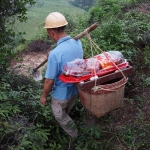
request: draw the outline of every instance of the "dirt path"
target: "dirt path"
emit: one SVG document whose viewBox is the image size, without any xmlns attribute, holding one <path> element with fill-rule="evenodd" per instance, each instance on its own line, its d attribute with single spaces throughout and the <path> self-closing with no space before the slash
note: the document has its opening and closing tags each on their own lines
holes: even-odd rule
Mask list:
<svg viewBox="0 0 150 150">
<path fill-rule="evenodd" d="M 17 56 L 19 57 L 18 58 L 23 60 L 18 61 L 20 60 L 12 60 L 10 66 L 10 70 L 15 73 L 18 74 L 22 74 L 26 76 L 31 76 L 32 78 L 32 70 L 36 67 L 47 58 L 47 56 L 48 52 L 27 52 L 25 53 L 23 52 Z M 46 64 L 43 66 L 38 70 L 42 70 L 41 71 L 45 69 L 46 65 Z"/>
</svg>

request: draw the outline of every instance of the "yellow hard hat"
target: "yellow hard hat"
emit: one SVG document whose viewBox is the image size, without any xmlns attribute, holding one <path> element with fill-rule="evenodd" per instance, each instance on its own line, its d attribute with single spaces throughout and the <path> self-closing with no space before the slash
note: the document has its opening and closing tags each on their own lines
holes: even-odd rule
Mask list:
<svg viewBox="0 0 150 150">
<path fill-rule="evenodd" d="M 61 13 L 57 12 L 52 12 L 54 13 L 50 13 L 46 18 L 45 23 L 45 27 L 43 28 L 56 28 L 64 26 L 68 24 L 67 20 L 66 19 Z"/>
</svg>

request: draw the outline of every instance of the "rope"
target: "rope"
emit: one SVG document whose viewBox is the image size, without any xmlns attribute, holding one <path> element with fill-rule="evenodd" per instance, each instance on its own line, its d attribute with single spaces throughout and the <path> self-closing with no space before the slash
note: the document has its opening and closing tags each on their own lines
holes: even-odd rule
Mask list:
<svg viewBox="0 0 150 150">
<path fill-rule="evenodd" d="M 101 90 L 110 91 L 114 91 L 115 92 L 120 90 L 121 89 L 114 90 L 116 89 L 104 88 L 103 87 L 99 85 L 100 86 L 96 86 L 93 88 L 91 89 L 95 92 L 98 91 L 100 89 Z M 126 84 L 127 80 L 126 81 L 126 82 L 114 88 L 119 88 L 124 86 Z"/>
<path fill-rule="evenodd" d="M 88 34 L 88 30 L 83 31 L 85 32 L 87 38 L 89 39 L 91 48 L 92 58 L 94 57 L 92 47 L 93 46 L 92 42 L 93 42 L 89 33 Z M 96 77 L 97 76 L 96 73 L 96 68 L 94 66 L 94 76 Z M 96 87 L 96 82 L 97 78 L 95 78 L 95 85 Z M 98 55 L 98 52 L 97 53 Z M 95 63 L 95 65 L 96 65 L 96 64 Z"/>
<path fill-rule="evenodd" d="M 106 52 L 102 50 L 102 49 L 97 46 L 97 44 L 95 44 L 91 38 L 90 34 L 89 34 L 87 29 L 84 31 L 87 38 L 90 42 L 91 49 L 92 57 L 94 57 L 93 52 L 92 46 L 95 46 L 95 51 L 97 47 L 97 49 L 99 49 L 103 54 L 104 52 L 105 57 L 110 61 L 111 61 L 114 66 L 120 71 L 123 77 L 123 79 L 124 77 L 126 81 L 125 82 L 125 83 L 119 86 L 118 87 L 118 88 L 126 84 L 126 83 L 128 79 L 124 74 L 120 68 L 113 62 L 115 61 L 113 61 L 107 56 Z M 97 86 L 96 84 L 97 82 L 97 78 L 95 78 L 95 85 L 92 89 L 94 92 L 98 91 L 100 88 L 100 90 L 113 91 L 117 91 L 119 90 L 109 89 L 104 88 L 100 85 Z M 94 66 L 94 73 L 95 77 L 97 76 L 96 73 L 96 69 Z M 98 54 L 98 53 L 96 50 L 97 54 Z"/>
</svg>

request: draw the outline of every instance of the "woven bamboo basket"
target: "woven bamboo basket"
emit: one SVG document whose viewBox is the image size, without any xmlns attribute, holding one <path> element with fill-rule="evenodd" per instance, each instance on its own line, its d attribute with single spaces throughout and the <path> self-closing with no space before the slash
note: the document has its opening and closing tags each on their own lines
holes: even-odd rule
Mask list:
<svg viewBox="0 0 150 150">
<path fill-rule="evenodd" d="M 114 110 L 117 108 L 118 108 L 122 107 L 123 103 L 124 93 L 125 85 L 127 81 L 126 77 L 121 79 L 119 79 L 119 81 L 109 84 L 100 85 L 97 87 L 99 87 L 97 91 L 95 92 L 90 89 L 82 89 L 78 88 L 80 97 L 80 99 L 85 108 L 89 111 L 94 115 L 99 118 L 105 115 L 105 114 Z"/>
</svg>

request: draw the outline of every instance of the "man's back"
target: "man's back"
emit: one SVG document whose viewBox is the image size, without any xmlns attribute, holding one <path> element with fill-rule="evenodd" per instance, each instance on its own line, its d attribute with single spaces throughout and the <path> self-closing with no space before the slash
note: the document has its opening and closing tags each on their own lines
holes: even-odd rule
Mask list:
<svg viewBox="0 0 150 150">
<path fill-rule="evenodd" d="M 60 79 L 59 81 L 59 77 L 62 72 L 64 65 L 68 62 L 78 58 L 83 58 L 83 51 L 81 42 L 79 40 L 77 41 L 73 39 L 70 38 L 70 36 L 66 36 L 58 41 L 57 44 L 56 48 L 53 49 L 50 53 L 48 60 L 48 64 L 46 73 L 45 77 L 51 79 L 55 79 L 55 81 L 53 91 L 53 96 L 58 99 L 59 97 L 61 100 L 62 96 L 61 92 L 60 94 L 60 89 L 63 93 L 67 93 L 63 95 L 64 96 L 63 100 L 64 99 L 71 96 L 76 93 L 77 93 L 77 91 L 74 85 L 69 83 L 68 84 L 63 82 Z M 68 88 L 66 87 L 70 87 L 70 89 Z"/>
</svg>

